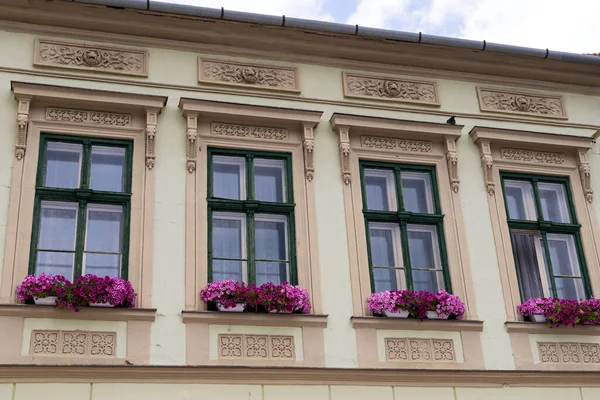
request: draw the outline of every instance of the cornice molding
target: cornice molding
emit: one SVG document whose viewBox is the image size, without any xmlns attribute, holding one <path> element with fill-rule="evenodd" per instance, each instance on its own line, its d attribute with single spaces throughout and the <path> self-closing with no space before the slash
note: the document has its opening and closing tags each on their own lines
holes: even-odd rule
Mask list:
<svg viewBox="0 0 600 400">
<path fill-rule="evenodd" d="M 9 24 L 23 31 L 54 35 L 61 30 L 66 36 L 105 41 L 113 35 L 122 35 L 120 40 L 111 40 L 135 45 L 183 49 L 193 51 L 283 60 L 293 62 L 317 62 L 321 64 L 345 64 L 347 68 L 357 68 L 382 71 L 387 68 L 390 73 L 404 72 L 415 75 L 444 76 L 475 81 L 545 88 L 553 90 L 562 85 L 570 86 L 571 90 L 586 91 L 600 86 L 600 78 L 596 72 L 597 66 L 546 59 L 537 59 L 491 52 L 475 52 L 465 49 L 363 38 L 340 34 L 324 34 L 306 35 L 304 30 L 270 26 L 266 27 L 221 20 L 208 20 L 191 16 L 185 18 L 175 15 L 130 9 L 118 10 L 100 6 L 67 2 L 48 2 L 32 0 L 25 7 L 21 1 L 11 1 L 0 6 L 1 25 Z M 160 24 L 156 24 L 156 15 L 160 15 Z M 153 25 L 151 33 L 146 28 Z M 270 45 L 265 49 L 266 41 Z M 353 54 L 351 60 L 347 54 Z"/>
<path fill-rule="evenodd" d="M 36 38 L 35 42 L 33 66 L 48 67 L 100 72 L 122 75 L 148 77 L 148 51 L 144 50 L 121 48 L 54 40 L 42 38 Z"/>
<path fill-rule="evenodd" d="M 298 72 L 297 68 L 277 65 L 256 64 L 237 61 L 210 59 L 198 57 L 199 78 L 199 83 L 235 86 L 242 88 L 270 90 L 296 93 L 300 94 Z"/>
<path fill-rule="evenodd" d="M 82 320 L 122 321 L 154 321 L 156 316 L 156 309 L 149 309 L 135 308 L 131 309 L 125 308 L 102 308 L 84 307 L 78 312 L 74 312 L 70 310 L 60 310 L 50 306 L 27 305 L 17 304 L 0 304 L 0 316 L 31 318 L 42 318 L 59 319 Z"/>
<path fill-rule="evenodd" d="M 437 83 L 432 81 L 420 81 L 388 76 L 365 75 L 360 73 L 356 73 L 344 71 L 342 75 L 343 81 L 344 97 L 354 98 L 411 103 L 436 106 L 440 106 L 438 94 Z"/>
<path fill-rule="evenodd" d="M 202 311 L 188 311 L 184 310 L 182 313 L 182 319 L 184 323 L 202 323 L 216 325 L 235 325 L 258 326 L 273 326 L 296 327 L 306 327 L 327 328 L 328 315 L 300 314 L 281 314 L 259 313 L 241 313 Z"/>
<path fill-rule="evenodd" d="M 585 335 L 596 336 L 600 335 L 600 326 L 590 325 L 577 325 L 573 327 L 569 326 L 565 326 L 551 327 L 544 323 L 520 322 L 506 322 L 505 325 L 507 332 L 512 333 L 544 334 L 553 335 Z"/>
<path fill-rule="evenodd" d="M 120 366 L 80 365 L 76 366 L 54 365 L 0 365 L 0 383 L 194 383 L 247 384 L 273 384 L 343 385 L 431 387 L 504 387 L 508 386 L 527 387 L 561 387 L 565 388 L 588 387 L 597 387 L 600 379 L 600 371 L 579 371 L 465 370 L 379 369 L 283 367 L 211 366 Z"/>
</svg>

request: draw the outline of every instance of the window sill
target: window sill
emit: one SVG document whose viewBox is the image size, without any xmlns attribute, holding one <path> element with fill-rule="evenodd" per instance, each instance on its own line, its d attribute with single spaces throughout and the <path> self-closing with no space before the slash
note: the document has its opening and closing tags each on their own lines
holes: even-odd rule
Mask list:
<svg viewBox="0 0 600 400">
<path fill-rule="evenodd" d="M 550 327 L 545 323 L 521 322 L 506 322 L 505 324 L 507 332 L 512 333 L 547 334 L 560 334 L 583 335 L 600 335 L 600 325 L 576 325 L 575 327 L 567 326 Z"/>
<path fill-rule="evenodd" d="M 474 331 L 479 332 L 483 331 L 483 321 L 469 320 L 425 320 L 396 318 L 376 317 L 370 317 L 353 316 L 351 318 L 352 328 L 386 329 L 407 330 L 447 331 Z"/>
<path fill-rule="evenodd" d="M 0 304 L 0 316 L 6 316 L 30 318 L 74 319 L 79 320 L 125 321 L 147 321 L 154 322 L 156 315 L 156 309 L 130 308 L 98 308 L 86 307 L 77 312 L 70 310 L 62 310 L 56 309 L 52 306 L 29 305 L 17 304 Z"/>
<path fill-rule="evenodd" d="M 259 326 L 305 327 L 326 328 L 328 315 L 300 314 L 285 314 L 230 312 L 204 311 L 187 311 L 183 310 L 182 315 L 183 323 L 202 323 L 218 325 L 236 325 Z"/>
</svg>

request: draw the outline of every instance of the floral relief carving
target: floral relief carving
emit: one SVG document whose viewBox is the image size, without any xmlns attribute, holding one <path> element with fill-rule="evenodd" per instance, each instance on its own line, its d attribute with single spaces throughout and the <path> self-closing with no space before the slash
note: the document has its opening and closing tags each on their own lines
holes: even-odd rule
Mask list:
<svg viewBox="0 0 600 400">
<path fill-rule="evenodd" d="M 431 152 L 433 147 L 432 142 L 417 140 L 409 140 L 390 138 L 370 136 L 361 136 L 361 147 L 395 151 L 404 152 Z"/>
<path fill-rule="evenodd" d="M 408 356 L 407 343 L 406 339 L 397 339 L 385 338 L 386 359 L 389 361 L 408 361 Z"/>
<path fill-rule="evenodd" d="M 592 343 L 557 342 L 556 342 L 538 342 L 537 344 L 539 357 L 541 363 L 583 364 L 600 364 L 600 344 Z"/>
<path fill-rule="evenodd" d="M 564 164 L 566 160 L 566 155 L 562 153 L 547 152 L 523 150 L 519 149 L 501 148 L 500 151 L 502 159 L 545 164 Z"/>
<path fill-rule="evenodd" d="M 271 336 L 270 339 L 271 350 L 270 354 L 272 359 L 294 359 L 294 342 L 293 337 L 289 336 Z"/>
<path fill-rule="evenodd" d="M 85 354 L 87 349 L 88 336 L 88 332 L 80 332 L 77 331 L 73 332 L 61 332 L 62 343 L 61 348 L 61 355 L 76 355 L 80 356 Z"/>
<path fill-rule="evenodd" d="M 263 360 L 293 360 L 296 358 L 295 351 L 294 336 L 268 335 L 225 334 L 219 334 L 218 339 L 218 354 L 220 359 L 235 359 L 242 360 L 246 359 Z"/>
<path fill-rule="evenodd" d="M 112 332 L 108 333 L 91 333 L 91 343 L 90 352 L 92 356 L 112 356 L 114 355 L 116 339 L 116 334 Z"/>
<path fill-rule="evenodd" d="M 453 340 L 451 339 L 405 338 L 386 338 L 384 342 L 385 346 L 386 361 L 407 362 L 405 361 L 416 362 L 456 362 L 456 357 Z"/>
<path fill-rule="evenodd" d="M 294 68 L 279 66 L 247 64 L 216 60 L 199 59 L 200 71 L 200 82 L 242 86 L 250 86 L 263 89 L 267 89 L 299 92 L 298 83 L 297 70 Z"/>
<path fill-rule="evenodd" d="M 242 358 L 242 335 L 219 335 L 219 358 Z"/>
<path fill-rule="evenodd" d="M 37 39 L 36 43 L 34 59 L 34 65 L 64 68 L 69 69 L 100 71 L 109 73 L 140 76 L 148 77 L 147 52 L 138 50 L 99 46 L 94 46 L 68 42 L 61 42 L 43 39 Z"/>
<path fill-rule="evenodd" d="M 84 124 L 107 125 L 113 126 L 126 127 L 131 125 L 131 115 L 106 112 L 84 111 L 82 110 L 66 109 L 51 107 L 47 107 L 46 112 L 45 119 L 51 121 L 67 122 Z"/>
<path fill-rule="evenodd" d="M 220 123 L 213 123 L 211 126 L 211 134 L 216 135 L 236 137 L 241 137 L 258 139 L 275 140 L 279 141 L 288 140 L 288 130 L 281 128 L 262 127 L 239 125 Z"/>
<path fill-rule="evenodd" d="M 30 355 L 62 356 L 75 357 L 116 357 L 116 348 L 117 336 L 116 332 L 74 331 L 62 331 L 38 330 L 31 333 Z"/>
<path fill-rule="evenodd" d="M 506 113 L 521 114 L 542 117 L 567 119 L 567 117 L 562 97 L 560 96 L 543 95 L 500 90 L 502 89 L 478 88 L 478 97 L 481 111 L 500 112 Z"/>
<path fill-rule="evenodd" d="M 31 338 L 31 349 L 30 353 L 33 355 L 56 355 L 58 348 L 58 343 L 59 331 L 33 331 Z"/>
<path fill-rule="evenodd" d="M 388 77 L 369 76 L 344 72 L 343 76 L 344 86 L 344 93 L 346 97 L 362 98 L 384 100 L 402 102 L 408 102 L 432 105 L 439 105 L 436 82 L 415 81 L 399 79 Z"/>
</svg>

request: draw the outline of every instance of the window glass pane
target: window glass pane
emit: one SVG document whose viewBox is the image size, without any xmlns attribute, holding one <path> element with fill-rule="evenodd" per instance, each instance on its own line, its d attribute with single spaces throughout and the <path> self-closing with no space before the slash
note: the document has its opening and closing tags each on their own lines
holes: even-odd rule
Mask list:
<svg viewBox="0 0 600 400">
<path fill-rule="evenodd" d="M 81 144 L 77 144 L 58 142 L 48 142 L 46 152 L 46 164 L 44 182 L 44 186 L 60 188 L 78 188 L 80 185 L 80 175 L 82 154 L 83 148 Z"/>
<path fill-rule="evenodd" d="M 245 185 L 246 176 L 245 171 L 245 158 L 241 157 L 219 156 L 213 156 L 213 197 L 238 200 L 246 200 Z"/>
<path fill-rule="evenodd" d="M 439 245 L 436 226 L 420 225 L 407 225 L 408 232 L 409 250 L 413 281 L 414 290 L 427 290 L 431 292 L 435 292 L 444 287 Z"/>
<path fill-rule="evenodd" d="M 96 190 L 119 192 L 124 191 L 125 157 L 127 149 L 120 147 L 97 146 L 93 145 L 91 153 L 90 188 Z"/>
<path fill-rule="evenodd" d="M 287 237 L 287 217 L 279 215 L 256 214 L 255 223 L 255 251 L 257 260 L 288 260 Z M 289 280 L 288 262 L 268 262 L 256 261 L 256 283 L 260 284 L 268 282 L 280 283 Z"/>
<path fill-rule="evenodd" d="M 367 200 L 367 208 L 370 210 L 397 211 L 397 203 L 394 170 L 372 169 L 365 169 L 364 172 L 366 200 Z"/>
<path fill-rule="evenodd" d="M 413 172 L 401 172 L 401 176 L 404 204 L 405 210 L 409 212 L 422 213 L 434 213 L 433 205 L 431 185 L 429 173 Z"/>
<path fill-rule="evenodd" d="M 88 204 L 87 213 L 86 238 L 86 246 L 85 250 L 88 252 L 103 252 L 120 253 L 121 249 L 121 230 L 123 215 L 123 207 L 119 205 L 93 204 Z"/>
<path fill-rule="evenodd" d="M 402 262 L 402 257 L 400 245 L 400 229 L 398 224 L 392 223 L 379 223 L 369 222 L 369 235 L 371 262 L 373 271 L 374 286 L 376 292 L 406 288 L 406 284 Z"/>
<path fill-rule="evenodd" d="M 549 221 L 563 223 L 571 223 L 567 206 L 565 190 L 563 184 L 549 183 L 543 183 L 538 183 L 538 188 L 544 220 Z"/>
<path fill-rule="evenodd" d="M 539 233 L 535 233 L 520 231 L 511 231 L 512 240 L 518 280 L 524 300 L 541 297 L 546 297 L 550 296 L 549 283 L 549 278 L 545 266 L 543 247 L 541 235 Z"/>
<path fill-rule="evenodd" d="M 121 264 L 121 254 L 106 254 L 88 253 L 84 255 L 84 268 L 83 274 L 93 274 L 102 277 L 106 276 L 115 277 L 120 276 Z"/>
<path fill-rule="evenodd" d="M 286 202 L 285 165 L 284 160 L 262 159 L 256 158 L 254 161 L 254 184 L 255 198 L 260 201 L 277 202 Z"/>
<path fill-rule="evenodd" d="M 585 293 L 583 285 L 583 280 L 580 278 L 555 278 L 557 294 L 558 298 L 573 300 L 579 300 L 585 298 Z"/>
<path fill-rule="evenodd" d="M 228 279 L 232 279 L 239 282 L 246 281 L 245 277 L 246 273 L 246 261 L 226 260 L 213 259 L 212 270 L 212 281 L 218 281 Z"/>
<path fill-rule="evenodd" d="M 41 202 L 38 246 L 39 249 L 50 250 L 62 250 L 75 251 L 75 238 L 78 204 L 69 202 L 43 201 Z"/>
<path fill-rule="evenodd" d="M 38 276 L 42 273 L 60 275 L 65 276 L 68 280 L 73 280 L 74 253 L 62 253 L 56 252 L 38 251 L 36 259 L 36 268 L 35 275 Z"/>
<path fill-rule="evenodd" d="M 508 210 L 509 218 L 517 220 L 537 220 L 537 215 L 531 182 L 521 181 L 505 180 L 504 185 Z"/>
<path fill-rule="evenodd" d="M 212 252 L 213 257 L 222 258 L 245 258 L 246 238 L 246 215 L 237 213 L 213 212 L 212 231 Z"/>
<path fill-rule="evenodd" d="M 555 283 L 558 297 L 561 298 L 577 300 L 585 297 L 585 293 L 581 276 L 581 271 L 575 245 L 574 238 L 572 235 L 560 234 L 548 234 L 547 237 L 549 253 L 555 278 Z"/>
</svg>

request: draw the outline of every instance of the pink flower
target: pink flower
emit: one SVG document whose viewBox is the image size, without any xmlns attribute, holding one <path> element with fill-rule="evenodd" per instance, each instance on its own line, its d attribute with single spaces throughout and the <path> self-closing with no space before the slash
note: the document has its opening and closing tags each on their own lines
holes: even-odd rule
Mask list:
<svg viewBox="0 0 600 400">
<path fill-rule="evenodd" d="M 459 319 L 463 318 L 465 311 L 465 306 L 459 297 L 448 293 L 443 289 L 434 294 L 427 291 L 421 291 L 415 292 L 404 290 L 400 290 L 380 292 L 371 294 L 367 299 L 367 309 L 375 314 L 383 314 L 384 311 L 393 312 L 404 310 L 408 311 L 410 316 L 414 318 L 424 319 L 428 311 L 437 311 L 442 318 L 453 316 Z"/>
</svg>

